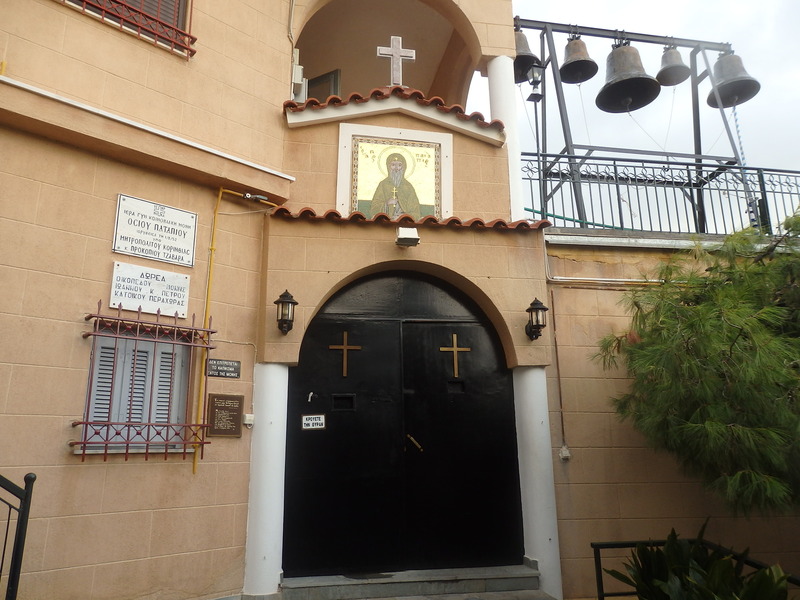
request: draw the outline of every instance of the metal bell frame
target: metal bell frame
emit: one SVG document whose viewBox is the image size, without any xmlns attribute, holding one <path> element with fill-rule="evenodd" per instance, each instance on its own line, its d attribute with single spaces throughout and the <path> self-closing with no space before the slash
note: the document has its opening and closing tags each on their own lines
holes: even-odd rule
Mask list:
<svg viewBox="0 0 800 600">
<path fill-rule="evenodd" d="M 692 112 L 694 151 L 693 158 L 702 159 L 702 142 L 700 129 L 699 84 L 708 77 L 713 87 L 708 102 L 711 107 L 718 107 L 737 166 L 742 166 L 742 160 L 734 136 L 724 112 L 725 100 L 719 96 L 719 83 L 715 78 L 707 53 L 718 52 L 720 57 L 734 54 L 730 43 L 718 43 L 675 37 L 625 32 L 620 31 L 523 19 L 517 16 L 514 20 L 516 30 L 531 29 L 540 31 L 541 60 L 543 80 L 548 68 L 552 76 L 565 145 L 561 153 L 566 155 L 572 177 L 571 183 L 576 204 L 576 215 L 582 222 L 586 220 L 577 150 L 590 154 L 596 150 L 617 152 L 621 149 L 575 144 L 572 136 L 564 94 L 553 33 L 563 33 L 572 36 L 578 33 L 592 37 L 612 39 L 616 42 L 623 38 L 628 43 L 632 42 L 668 46 L 672 48 L 690 48 L 690 79 L 692 90 Z M 750 85 L 756 92 L 749 93 L 745 99 L 737 99 L 734 106 L 752 98 L 761 86 L 745 73 L 743 74 L 754 82 Z M 537 94 L 536 102 L 542 104 L 542 111 L 546 112 L 547 94 Z M 698 71 L 698 55 L 702 55 L 706 70 Z M 537 153 L 547 153 L 545 132 L 545 144 Z M 637 152 L 631 149 L 625 151 L 633 153 Z"/>
</svg>

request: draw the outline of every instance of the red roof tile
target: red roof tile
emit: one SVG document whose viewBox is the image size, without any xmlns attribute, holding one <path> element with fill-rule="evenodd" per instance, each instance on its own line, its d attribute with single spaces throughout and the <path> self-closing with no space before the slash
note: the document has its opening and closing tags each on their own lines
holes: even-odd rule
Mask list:
<svg viewBox="0 0 800 600">
<path fill-rule="evenodd" d="M 373 88 L 367 96 L 356 93 L 352 93 L 345 99 L 334 95 L 330 96 L 323 102 L 315 98 L 310 98 L 302 103 L 291 101 L 286 101 L 283 106 L 285 111 L 298 113 L 307 110 L 322 110 L 326 108 L 344 106 L 350 103 L 362 103 L 385 100 L 394 96 L 406 100 L 415 100 L 420 106 L 432 107 L 443 113 L 454 115 L 460 120 L 473 122 L 477 126 L 485 128 L 493 128 L 499 131 L 504 131 L 504 123 L 499 120 L 486 121 L 482 113 L 476 112 L 467 115 L 464 108 L 458 104 L 446 105 L 443 99 L 439 97 L 426 98 L 423 92 L 419 90 L 402 86 Z"/>
<path fill-rule="evenodd" d="M 464 221 L 456 217 L 441 219 L 429 215 L 415 221 L 410 215 L 402 215 L 393 221 L 386 213 L 380 213 L 369 219 L 363 213 L 356 211 L 344 216 L 336 210 L 330 209 L 320 216 L 311 207 L 305 207 L 294 213 L 285 207 L 277 207 L 271 216 L 287 219 L 295 219 L 325 221 L 344 223 L 374 223 L 408 227 L 415 226 L 427 226 L 474 229 L 485 229 L 515 231 L 537 230 L 550 226 L 550 222 L 546 220 L 533 221 L 521 220 L 510 222 L 501 219 L 497 219 L 486 222 L 478 217 Z"/>
</svg>

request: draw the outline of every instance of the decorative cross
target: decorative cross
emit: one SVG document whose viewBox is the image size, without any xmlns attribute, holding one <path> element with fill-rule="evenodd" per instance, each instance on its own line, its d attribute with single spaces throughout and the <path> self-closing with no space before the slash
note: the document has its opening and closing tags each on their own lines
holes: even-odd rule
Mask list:
<svg viewBox="0 0 800 600">
<path fill-rule="evenodd" d="M 458 359 L 458 352 L 467 352 L 471 350 L 471 348 L 458 347 L 457 342 L 457 334 L 453 333 L 452 336 L 452 347 L 441 347 L 438 349 L 442 352 L 453 352 L 453 363 L 454 377 L 457 378 L 459 377 Z"/>
<path fill-rule="evenodd" d="M 344 330 L 343 335 L 343 343 L 340 345 L 329 345 L 329 350 L 342 350 L 343 354 L 342 371 L 342 376 L 347 378 L 348 364 L 348 350 L 360 350 L 363 348 L 360 346 L 348 346 L 348 332 Z"/>
<path fill-rule="evenodd" d="M 377 57 L 386 57 L 391 59 L 391 86 L 397 85 L 402 86 L 402 61 L 405 60 L 415 61 L 415 50 L 402 49 L 402 38 L 399 36 L 391 36 L 390 47 L 377 47 Z"/>
</svg>

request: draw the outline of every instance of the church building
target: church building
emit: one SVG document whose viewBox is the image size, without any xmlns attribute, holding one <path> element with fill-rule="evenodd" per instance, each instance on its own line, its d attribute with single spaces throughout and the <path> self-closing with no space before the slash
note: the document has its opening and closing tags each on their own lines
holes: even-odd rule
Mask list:
<svg viewBox="0 0 800 600">
<path fill-rule="evenodd" d="M 531 599 L 584 600 L 597 597 L 591 542 L 664 538 L 672 527 L 689 538 L 709 519 L 707 538 L 800 573 L 798 515 L 738 517 L 616 416 L 609 398 L 626 390 L 626 373 L 604 370 L 592 357 L 603 334 L 625 331 L 630 319 L 618 303 L 629 283 L 676 249 L 675 239 L 561 229 L 526 206 L 522 185 L 515 74 L 515 21 L 510 0 L 5 0 L 0 27 L 0 397 L 0 475 L 18 483 L 36 473 L 18 599 L 293 600 L 526 592 Z M 475 72 L 485 78 L 491 111 L 470 114 L 464 109 Z"/>
</svg>

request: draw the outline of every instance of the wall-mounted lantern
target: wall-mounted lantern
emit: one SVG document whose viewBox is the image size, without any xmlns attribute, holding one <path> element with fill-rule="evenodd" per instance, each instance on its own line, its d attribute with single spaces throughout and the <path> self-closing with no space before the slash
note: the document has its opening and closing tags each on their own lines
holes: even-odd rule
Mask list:
<svg viewBox="0 0 800 600">
<path fill-rule="evenodd" d="M 287 290 L 280 295 L 278 299 L 273 302 L 277 307 L 277 322 L 279 330 L 285 335 L 292 329 L 294 318 L 294 308 L 298 303 Z"/>
<path fill-rule="evenodd" d="M 546 327 L 546 313 L 549 309 L 536 297 L 526 310 L 528 314 L 528 323 L 526 324 L 525 331 L 530 340 L 538 339 L 541 335 L 542 330 Z"/>
</svg>

